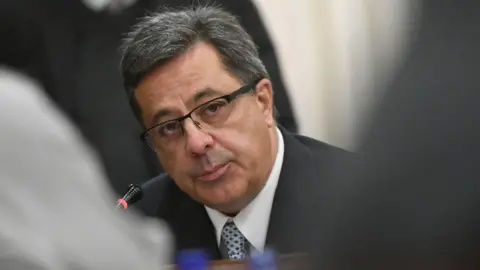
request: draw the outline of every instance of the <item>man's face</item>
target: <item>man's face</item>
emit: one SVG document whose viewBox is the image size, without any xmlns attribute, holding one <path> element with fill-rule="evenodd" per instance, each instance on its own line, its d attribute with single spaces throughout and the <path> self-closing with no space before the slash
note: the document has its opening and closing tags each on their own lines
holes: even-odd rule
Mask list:
<svg viewBox="0 0 480 270">
<path fill-rule="evenodd" d="M 271 83 L 264 79 L 257 83 L 253 92 L 241 95 L 228 104 L 229 115 L 216 128 L 203 128 L 195 124 L 189 117 L 182 122 L 183 132 L 178 136 L 168 137 L 169 128 L 158 142 L 162 142 L 157 149 L 157 155 L 163 168 L 174 180 L 179 187 L 197 201 L 226 213 L 239 212 L 261 190 L 272 168 L 277 150 L 276 132 L 272 113 L 273 103 Z M 185 53 L 153 71 L 141 81 L 135 92 L 135 96 L 142 111 L 142 118 L 146 127 L 151 127 L 157 124 L 183 116 L 199 105 L 221 96 L 232 93 L 244 85 L 234 76 L 226 71 L 215 48 L 208 44 L 200 42 Z M 212 114 L 218 109 L 210 107 Z"/>
</svg>

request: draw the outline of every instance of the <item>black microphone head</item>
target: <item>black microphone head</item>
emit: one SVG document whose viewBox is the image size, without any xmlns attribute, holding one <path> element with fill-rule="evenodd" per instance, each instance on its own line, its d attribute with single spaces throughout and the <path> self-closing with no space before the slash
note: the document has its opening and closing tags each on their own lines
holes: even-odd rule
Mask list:
<svg viewBox="0 0 480 270">
<path fill-rule="evenodd" d="M 127 189 L 127 190 L 123 196 L 123 197 L 119 199 L 116 208 L 122 208 L 127 209 L 129 205 L 133 204 L 137 202 L 142 199 L 143 195 L 142 189 L 140 185 L 130 184 Z"/>
<path fill-rule="evenodd" d="M 128 187 L 127 191 L 124 196 L 124 200 L 128 202 L 129 204 L 133 204 L 141 200 L 143 196 L 143 194 L 141 186 L 133 184 L 130 184 Z"/>
</svg>

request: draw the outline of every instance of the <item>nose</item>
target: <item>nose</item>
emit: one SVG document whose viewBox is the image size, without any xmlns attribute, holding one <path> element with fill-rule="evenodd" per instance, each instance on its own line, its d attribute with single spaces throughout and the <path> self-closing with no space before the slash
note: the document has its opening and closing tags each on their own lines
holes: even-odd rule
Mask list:
<svg viewBox="0 0 480 270">
<path fill-rule="evenodd" d="M 196 123 L 195 123 L 193 119 L 189 118 L 190 119 L 185 119 L 184 124 L 184 129 L 186 140 L 186 147 L 188 152 L 193 156 L 200 156 L 205 154 L 213 145 L 214 141 L 211 135 L 201 130 L 201 127 Z"/>
</svg>

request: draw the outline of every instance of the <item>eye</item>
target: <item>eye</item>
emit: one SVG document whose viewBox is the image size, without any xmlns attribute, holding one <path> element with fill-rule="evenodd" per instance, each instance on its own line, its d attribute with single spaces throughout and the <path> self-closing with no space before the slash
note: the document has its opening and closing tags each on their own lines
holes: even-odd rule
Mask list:
<svg viewBox="0 0 480 270">
<path fill-rule="evenodd" d="M 181 130 L 181 126 L 179 122 L 177 121 L 173 121 L 161 125 L 157 127 L 157 134 L 158 134 L 163 137 L 170 136 L 178 134 Z"/>
<path fill-rule="evenodd" d="M 224 106 L 228 104 L 226 101 L 220 100 L 208 104 L 203 108 L 202 109 L 202 115 L 205 116 L 209 117 L 218 115 L 222 110 Z"/>
</svg>

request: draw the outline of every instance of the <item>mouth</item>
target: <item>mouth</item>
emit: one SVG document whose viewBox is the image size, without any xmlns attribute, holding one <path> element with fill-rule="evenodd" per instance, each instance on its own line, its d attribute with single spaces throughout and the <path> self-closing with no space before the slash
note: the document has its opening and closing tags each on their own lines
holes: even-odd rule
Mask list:
<svg viewBox="0 0 480 270">
<path fill-rule="evenodd" d="M 205 171 L 197 178 L 198 180 L 207 182 L 209 181 L 213 181 L 219 178 L 224 175 L 230 166 L 230 163 L 225 163 L 227 164 L 218 165 L 210 169 Z"/>
</svg>

